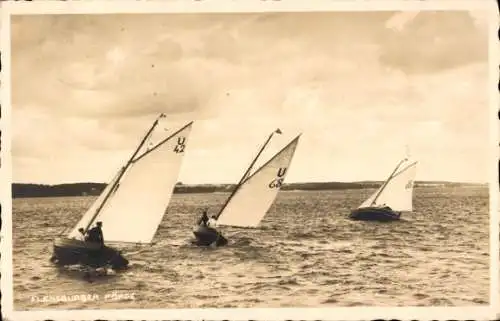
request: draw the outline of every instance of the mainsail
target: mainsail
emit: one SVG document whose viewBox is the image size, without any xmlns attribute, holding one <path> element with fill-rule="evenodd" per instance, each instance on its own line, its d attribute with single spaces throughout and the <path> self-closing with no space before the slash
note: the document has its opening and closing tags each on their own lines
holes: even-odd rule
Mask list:
<svg viewBox="0 0 500 321">
<path fill-rule="evenodd" d="M 170 136 L 132 159 L 128 167 L 124 167 L 110 183 L 68 236 L 73 237 L 79 234 L 78 227 L 86 228 L 94 222 L 101 221 L 105 242 L 114 242 L 150 243 L 154 236 L 169 203 L 179 174 L 185 149 L 192 125 L 190 122 Z"/>
<path fill-rule="evenodd" d="M 93 217 L 96 212 L 101 205 L 105 200 L 110 191 L 115 185 L 118 179 L 123 168 L 121 168 L 119 172 L 115 174 L 111 181 L 107 185 L 103 191 L 93 203 L 68 235 L 69 238 L 77 238 L 81 236 L 80 232 L 77 230 L 80 228 L 84 228 L 88 225 L 94 220 Z"/>
<path fill-rule="evenodd" d="M 417 161 L 410 164 L 399 170 L 402 164 L 397 167 L 395 171 L 384 183 L 380 188 L 376 191 L 364 202 L 358 208 L 363 208 L 373 206 L 381 206 L 386 205 L 395 211 L 413 211 L 413 201 L 412 203 L 413 193 L 414 179 L 416 175 L 416 169 Z"/>
<path fill-rule="evenodd" d="M 217 225 L 222 225 L 240 227 L 256 227 L 264 217 L 274 201 L 284 181 L 297 146 L 300 135 L 299 135 L 267 162 L 258 169 L 251 175 L 243 180 L 237 187 L 219 214 L 217 221 Z"/>
</svg>

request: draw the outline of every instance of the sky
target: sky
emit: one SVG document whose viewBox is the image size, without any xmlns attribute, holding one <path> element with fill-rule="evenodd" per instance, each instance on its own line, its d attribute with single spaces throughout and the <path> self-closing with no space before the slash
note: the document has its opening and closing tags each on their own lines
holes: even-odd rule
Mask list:
<svg viewBox="0 0 500 321">
<path fill-rule="evenodd" d="M 287 176 L 287 182 L 384 180 L 408 151 L 413 159 L 418 160 L 417 180 L 442 180 L 486 183 L 489 179 L 489 133 L 487 29 L 483 12 L 428 12 L 412 13 L 390 12 L 319 12 L 314 13 L 78 15 L 16 16 L 12 18 L 12 70 L 13 182 L 51 184 L 78 182 L 106 182 L 129 157 L 148 128 L 159 113 L 167 113 L 166 126 L 167 133 L 195 120 L 179 179 L 185 184 L 236 183 L 271 131 L 279 127 L 284 134 L 274 136 L 260 162 L 264 162 L 297 135 L 303 133 Z"/>
</svg>

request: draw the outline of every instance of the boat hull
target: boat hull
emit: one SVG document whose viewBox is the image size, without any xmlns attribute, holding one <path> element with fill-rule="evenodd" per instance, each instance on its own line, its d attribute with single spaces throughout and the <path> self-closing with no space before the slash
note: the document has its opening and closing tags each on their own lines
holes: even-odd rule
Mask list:
<svg viewBox="0 0 500 321">
<path fill-rule="evenodd" d="M 198 226 L 193 232 L 196 239 L 194 243 L 200 246 L 209 246 L 213 244 L 217 246 L 222 246 L 227 245 L 228 241 L 222 234 L 215 229 L 210 227 L 204 226 Z"/>
<path fill-rule="evenodd" d="M 354 210 L 350 213 L 349 218 L 353 220 L 374 221 L 381 221 L 383 222 L 399 220 L 401 213 L 393 211 L 390 207 L 366 207 L 364 208 L 359 208 Z"/>
<path fill-rule="evenodd" d="M 59 266 L 78 265 L 83 265 L 97 268 L 109 266 L 115 270 L 121 270 L 127 268 L 129 261 L 116 249 L 106 246 L 102 247 L 98 244 L 67 238 L 59 238 L 54 241 L 53 250 L 53 254 L 51 258 L 51 262 Z"/>
</svg>

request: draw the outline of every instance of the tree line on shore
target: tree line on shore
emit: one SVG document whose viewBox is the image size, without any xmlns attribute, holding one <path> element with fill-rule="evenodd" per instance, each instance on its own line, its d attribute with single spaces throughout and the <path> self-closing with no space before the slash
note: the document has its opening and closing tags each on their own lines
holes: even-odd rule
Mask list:
<svg viewBox="0 0 500 321">
<path fill-rule="evenodd" d="M 12 198 L 19 198 L 42 197 L 58 197 L 81 196 L 95 196 L 100 194 L 107 185 L 103 183 L 76 183 L 52 185 L 36 184 L 12 183 Z M 281 190 L 338 190 L 353 189 L 378 188 L 383 182 L 371 181 L 365 181 L 361 182 L 324 182 L 294 183 L 284 184 Z M 235 184 L 212 184 L 186 185 L 179 181 L 175 187 L 174 192 L 179 194 L 186 193 L 201 193 L 230 192 L 235 186 Z M 465 183 L 445 182 L 437 181 L 431 182 L 425 181 L 421 182 L 417 181 L 415 184 L 416 187 L 428 185 L 449 186 L 456 186 L 471 185 Z M 480 184 L 471 184 L 474 185 L 482 185 Z"/>
</svg>

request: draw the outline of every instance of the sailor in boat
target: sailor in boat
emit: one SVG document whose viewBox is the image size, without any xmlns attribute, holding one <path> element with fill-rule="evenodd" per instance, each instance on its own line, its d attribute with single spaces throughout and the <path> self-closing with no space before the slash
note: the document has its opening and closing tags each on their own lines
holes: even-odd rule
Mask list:
<svg viewBox="0 0 500 321">
<path fill-rule="evenodd" d="M 102 229 L 102 222 L 98 221 L 96 224 L 96 226 L 91 229 L 87 232 L 87 235 L 85 240 L 86 242 L 99 243 L 103 248 L 104 246 L 104 241 Z"/>
<path fill-rule="evenodd" d="M 215 228 L 216 224 L 216 216 L 214 215 L 212 215 L 208 221 L 207 225 L 210 227 L 211 227 Z"/>
<path fill-rule="evenodd" d="M 392 208 L 385 203 L 384 203 L 380 205 L 380 209 L 381 208 L 388 211 L 392 211 Z M 398 217 L 402 216 L 401 215 L 401 212 L 394 212 L 394 214 Z"/>
<path fill-rule="evenodd" d="M 198 224 L 197 228 L 195 228 L 194 232 L 197 237 L 197 239 L 201 237 L 203 240 L 201 245 L 209 245 L 213 243 L 220 244 L 224 245 L 227 244 L 227 240 L 216 230 L 216 221 L 217 223 L 216 215 L 213 215 L 209 218 L 207 214 L 207 208 L 203 212 L 202 217 L 198 220 Z"/>
<path fill-rule="evenodd" d="M 198 224 L 199 225 L 200 225 L 207 227 L 208 226 L 209 218 L 207 214 L 207 210 L 206 208 L 203 212 L 202 217 L 199 219 Z"/>
</svg>

